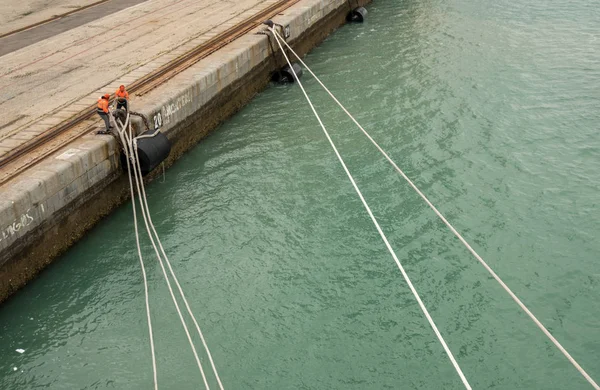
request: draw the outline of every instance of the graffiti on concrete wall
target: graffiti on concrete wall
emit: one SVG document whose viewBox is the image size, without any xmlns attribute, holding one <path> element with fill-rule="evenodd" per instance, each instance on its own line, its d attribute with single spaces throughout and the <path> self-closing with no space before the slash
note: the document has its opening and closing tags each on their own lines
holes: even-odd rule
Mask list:
<svg viewBox="0 0 600 390">
<path fill-rule="evenodd" d="M 192 102 L 192 94 L 191 90 L 187 90 L 184 94 L 178 97 L 171 102 L 162 107 L 160 111 L 156 113 L 153 117 L 154 126 L 155 130 L 160 128 L 164 125 L 168 125 L 174 118 L 175 114 Z"/>
<path fill-rule="evenodd" d="M 33 223 L 34 219 L 33 217 L 29 215 L 29 210 L 24 214 L 20 218 L 16 220 L 11 224 L 3 228 L 0 232 L 0 242 L 1 242 L 13 236 L 19 232 L 19 231 Z"/>
</svg>

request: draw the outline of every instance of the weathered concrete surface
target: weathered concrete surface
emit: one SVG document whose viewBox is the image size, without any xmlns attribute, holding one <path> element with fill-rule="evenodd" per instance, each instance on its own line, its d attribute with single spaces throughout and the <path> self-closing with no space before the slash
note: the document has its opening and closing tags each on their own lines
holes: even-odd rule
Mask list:
<svg viewBox="0 0 600 390">
<path fill-rule="evenodd" d="M 46 20 L 56 15 L 60 15 L 93 3 L 99 0 L 22 0 L 18 1 L 12 0 L 0 0 L 0 35 Z"/>
<path fill-rule="evenodd" d="M 104 93 L 114 93 L 120 84 L 127 85 L 256 13 L 272 4 L 277 0 L 152 0 L 126 9 L 0 57 L 0 156 L 60 123 L 92 104 Z"/>
<path fill-rule="evenodd" d="M 0 37 L 0 57 L 4 55 L 41 41 L 104 17 L 148 0 L 109 0 L 105 2 L 88 7 L 74 9 L 71 14 L 65 15 L 59 18 L 22 31 L 16 32 L 8 36 Z"/>
<path fill-rule="evenodd" d="M 0 300 L 4 299 L 29 280 L 80 237 L 95 223 L 128 197 L 128 185 L 118 164 L 118 146 L 112 137 L 88 135 L 73 143 L 0 188 L 3 194 L 0 206 Z M 276 63 L 283 64 L 280 53 L 273 57 L 266 36 L 252 33 L 241 38 L 183 72 L 153 91 L 131 102 L 132 108 L 145 114 L 175 143 L 167 164 L 171 163 L 213 129 L 223 120 L 234 113 L 267 85 L 271 74 L 276 68 Z M 304 0 L 273 20 L 291 28 L 291 44 L 303 55 L 344 22 L 348 7 L 346 0 Z"/>
</svg>

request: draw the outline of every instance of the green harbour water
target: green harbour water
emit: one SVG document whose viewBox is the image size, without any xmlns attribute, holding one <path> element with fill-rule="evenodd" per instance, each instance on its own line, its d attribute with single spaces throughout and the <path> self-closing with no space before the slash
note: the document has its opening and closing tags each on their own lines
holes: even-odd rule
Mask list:
<svg viewBox="0 0 600 390">
<path fill-rule="evenodd" d="M 600 376 L 600 0 L 546 1 L 374 0 L 365 24 L 343 26 L 307 56 L 305 60 L 398 164 L 596 381 Z M 272 85 L 176 163 L 164 176 L 148 185 L 147 192 L 154 223 L 204 333 L 226 389 L 459 389 L 464 387 L 357 196 L 297 85 Z M 592 388 L 360 132 L 305 72 L 302 80 L 362 192 L 473 389 L 588 389 Z M 0 389 L 151 389 L 152 373 L 142 279 L 134 238 L 130 202 L 108 217 L 33 282 L 0 307 Z M 143 252 L 148 274 L 160 389 L 203 389 L 202 380 L 149 242 L 143 239 Z M 206 372 L 211 367 L 201 354 Z"/>
</svg>

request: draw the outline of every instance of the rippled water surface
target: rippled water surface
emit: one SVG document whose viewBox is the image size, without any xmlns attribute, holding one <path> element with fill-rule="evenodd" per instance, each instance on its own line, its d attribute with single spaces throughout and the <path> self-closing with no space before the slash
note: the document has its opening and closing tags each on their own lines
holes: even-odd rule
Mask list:
<svg viewBox="0 0 600 390">
<path fill-rule="evenodd" d="M 600 381 L 600 168 L 600 1 L 594 0 L 556 1 L 492 0 L 375 0 L 365 24 L 344 26 L 306 57 L 307 61 L 397 162 L 595 379 Z M 304 100 L 297 86 L 272 86 L 167 171 L 165 182 L 155 181 L 147 187 L 153 219 L 201 325 L 226 389 L 460 389 L 462 384 L 420 310 Z M 586 389 L 591 387 L 535 326 L 309 77 L 304 82 L 363 193 L 474 389 Z M 151 389 L 152 376 L 142 280 L 134 242 L 130 203 L 112 214 L 34 282 L 0 308 L 0 389 Z M 201 378 L 153 254 L 145 244 L 161 389 L 201 389 Z"/>
</svg>

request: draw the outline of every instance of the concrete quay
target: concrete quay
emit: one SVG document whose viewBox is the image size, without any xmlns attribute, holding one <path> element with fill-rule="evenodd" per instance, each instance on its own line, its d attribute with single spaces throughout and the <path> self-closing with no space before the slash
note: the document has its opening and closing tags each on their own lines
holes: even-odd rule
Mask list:
<svg viewBox="0 0 600 390">
<path fill-rule="evenodd" d="M 266 7 L 275 1 L 246 0 L 238 2 L 221 1 L 150 0 L 128 9 L 73 30 L 87 31 L 83 36 L 93 40 L 93 27 L 105 24 L 110 31 L 131 23 L 132 13 L 144 8 L 146 14 L 173 3 L 187 4 L 167 21 L 156 21 L 165 29 L 162 35 L 154 35 L 154 44 L 148 36 L 158 31 L 145 25 L 130 33 L 129 38 L 138 37 L 129 47 L 118 38 L 105 47 L 92 46 L 83 48 L 72 45 L 83 37 L 70 31 L 51 38 L 62 41 L 66 48 L 61 52 L 44 40 L 0 58 L 0 74 L 15 73 L 33 90 L 20 93 L 30 97 L 19 101 L 19 94 L 6 100 L 7 88 L 14 79 L 0 76 L 0 107 L 6 104 L 14 118 L 26 116 L 11 123 L 0 124 L 0 138 L 4 141 L 22 135 L 23 139 L 65 120 L 96 101 L 99 95 L 106 92 L 112 93 L 120 83 L 127 85 L 257 12 L 259 7 Z M 57 151 L 0 186 L 0 302 L 18 290 L 76 241 L 99 220 L 128 199 L 128 183 L 119 162 L 120 149 L 114 137 L 90 133 L 73 141 L 63 134 L 45 148 L 57 147 Z M 132 110 L 145 114 L 154 126 L 160 129 L 174 145 L 167 162 L 168 166 L 268 85 L 272 73 L 284 63 L 281 53 L 272 54 L 267 36 L 258 34 L 265 27 L 259 27 L 200 61 L 150 92 L 130 98 Z M 305 54 L 344 22 L 350 6 L 347 0 L 302 0 L 272 19 L 277 23 L 289 27 L 291 45 L 301 54 Z M 37 50 L 62 65 L 68 57 L 86 49 L 95 54 L 76 60 L 75 68 L 56 76 L 59 80 L 42 82 L 55 92 L 56 101 L 38 110 L 25 102 L 36 96 L 47 96 L 43 88 L 34 87 L 40 77 L 48 77 L 45 68 L 28 75 L 28 69 L 14 70 L 31 59 L 31 52 Z M 92 80 L 89 73 L 94 71 L 95 55 L 110 65 Z M 207 22 L 210 26 L 190 31 L 198 19 L 198 12 L 213 15 Z M 100 129 L 100 122 L 95 118 L 79 125 L 79 129 Z M 228 22 L 220 22 L 216 15 L 229 15 Z M 19 141 L 4 145 L 7 150 L 19 146 Z M 165 39 L 156 45 L 157 36 Z M 136 122 L 136 127 L 141 130 L 141 123 Z M 361 0 L 361 6 L 369 0 Z"/>
<path fill-rule="evenodd" d="M 41 3 L 38 1 L 22 1 L 2 0 L 0 3 L 0 36 L 44 21 L 49 19 L 81 8 L 95 3 L 99 0 L 47 0 Z"/>
<path fill-rule="evenodd" d="M 128 85 L 252 15 L 276 2 L 276 0 L 250 0 L 228 1 L 194 0 L 148 0 L 107 16 L 98 15 L 98 19 L 9 53 L 0 57 L 0 108 L 3 114 L 0 118 L 0 156 L 62 122 L 94 103 L 99 96 L 107 92 L 114 93 L 120 84 Z M 2 41 L 11 37 L 0 38 L 0 46 L 4 46 Z M 46 29 L 49 25 L 43 25 L 39 29 Z"/>
</svg>

